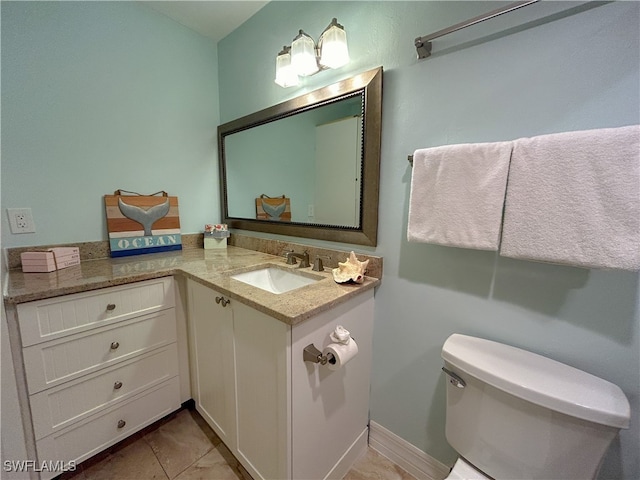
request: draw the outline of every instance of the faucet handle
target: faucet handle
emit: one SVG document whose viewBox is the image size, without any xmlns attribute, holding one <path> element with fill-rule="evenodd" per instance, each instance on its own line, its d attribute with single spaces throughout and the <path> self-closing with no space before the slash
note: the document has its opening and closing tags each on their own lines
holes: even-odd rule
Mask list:
<svg viewBox="0 0 640 480">
<path fill-rule="evenodd" d="M 286 264 L 289 265 L 295 265 L 297 262 L 293 250 L 291 250 L 285 252 Z"/>
<path fill-rule="evenodd" d="M 314 264 L 312 270 L 315 271 L 320 271 L 318 272 L 324 271 L 324 268 L 322 260 L 323 258 L 329 260 L 332 258 L 329 256 L 317 255 L 314 261 Z"/>
<path fill-rule="evenodd" d="M 301 260 L 298 268 L 306 268 L 310 266 L 309 261 L 309 254 L 307 250 L 304 250 L 302 255 L 300 255 Z"/>
</svg>

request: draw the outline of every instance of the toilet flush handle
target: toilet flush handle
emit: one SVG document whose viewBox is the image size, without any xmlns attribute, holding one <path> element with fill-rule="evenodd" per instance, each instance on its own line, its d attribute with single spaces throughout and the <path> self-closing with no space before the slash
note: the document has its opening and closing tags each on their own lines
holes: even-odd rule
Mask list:
<svg viewBox="0 0 640 480">
<path fill-rule="evenodd" d="M 442 367 L 442 371 L 444 371 L 449 377 L 449 379 L 450 383 L 459 388 L 463 388 L 466 386 L 466 382 L 459 376 L 453 372 L 444 367 Z"/>
</svg>

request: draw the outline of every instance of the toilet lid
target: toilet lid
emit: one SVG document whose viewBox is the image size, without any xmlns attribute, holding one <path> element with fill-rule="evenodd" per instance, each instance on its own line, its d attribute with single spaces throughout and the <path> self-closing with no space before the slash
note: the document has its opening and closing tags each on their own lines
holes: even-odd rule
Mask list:
<svg viewBox="0 0 640 480">
<path fill-rule="evenodd" d="M 488 340 L 460 334 L 453 334 L 446 340 L 442 350 L 442 358 L 447 362 L 481 381 L 517 397 L 546 408 L 585 420 L 617 428 L 629 428 L 630 404 L 622 390 L 616 385 L 583 371 L 543 356 L 511 346 Z"/>
<path fill-rule="evenodd" d="M 445 480 L 491 480 L 491 478 L 485 475 L 463 459 L 464 458 L 458 458 L 451 471 Z"/>
</svg>

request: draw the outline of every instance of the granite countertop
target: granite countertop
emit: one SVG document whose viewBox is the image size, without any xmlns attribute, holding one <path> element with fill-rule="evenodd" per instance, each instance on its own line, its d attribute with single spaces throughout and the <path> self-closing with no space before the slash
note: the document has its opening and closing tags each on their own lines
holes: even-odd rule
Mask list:
<svg viewBox="0 0 640 480">
<path fill-rule="evenodd" d="M 363 284 L 339 284 L 334 281 L 330 269 L 326 268 L 324 272 L 315 272 L 308 268 L 299 271 L 305 275 L 321 279 L 313 284 L 280 294 L 274 294 L 230 278 L 234 274 L 251 270 L 263 265 L 275 265 L 279 268 L 297 269 L 297 265 L 286 265 L 282 257 L 229 245 L 228 248 L 207 250 L 194 248 L 177 251 L 118 258 L 107 258 L 84 261 L 79 265 L 48 273 L 24 273 L 20 270 L 9 270 L 7 290 L 4 299 L 7 304 L 15 304 L 124 284 L 171 275 L 181 275 L 191 279 L 286 323 L 292 325 L 299 323 L 348 299 L 379 284 L 381 280 L 367 276 Z"/>
</svg>

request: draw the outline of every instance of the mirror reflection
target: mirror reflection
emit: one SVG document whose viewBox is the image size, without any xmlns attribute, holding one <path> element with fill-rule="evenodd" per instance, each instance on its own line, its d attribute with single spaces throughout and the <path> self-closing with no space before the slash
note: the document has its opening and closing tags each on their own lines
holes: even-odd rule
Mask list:
<svg viewBox="0 0 640 480">
<path fill-rule="evenodd" d="M 239 218 L 321 224 L 354 227 L 360 227 L 360 211 L 362 156 L 361 138 L 362 126 L 362 94 L 291 116 L 225 136 L 227 195 L 229 216 Z"/>
<path fill-rule="evenodd" d="M 382 68 L 377 68 L 217 127 L 218 135 L 223 221 L 233 228 L 376 246 L 380 147 Z"/>
</svg>

